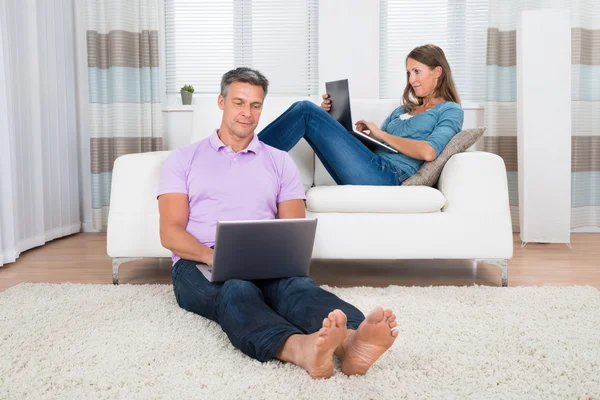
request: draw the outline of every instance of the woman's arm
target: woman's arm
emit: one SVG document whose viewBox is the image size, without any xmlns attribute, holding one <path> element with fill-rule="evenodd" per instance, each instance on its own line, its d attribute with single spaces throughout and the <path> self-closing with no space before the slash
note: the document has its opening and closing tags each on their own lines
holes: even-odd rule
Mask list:
<svg viewBox="0 0 600 400">
<path fill-rule="evenodd" d="M 427 141 L 404 138 L 392 135 L 386 132 L 381 131 L 380 135 L 381 139 L 376 138 L 383 141 L 400 152 L 412 158 L 427 161 L 433 161 L 436 157 L 436 153 L 434 149 Z"/>
<path fill-rule="evenodd" d="M 462 128 L 464 117 L 464 110 L 457 105 L 452 107 L 448 107 L 441 112 L 436 125 L 434 129 L 426 139 L 426 140 L 435 151 L 436 156 L 440 154 L 449 142 Z M 457 103 L 448 103 L 452 105 Z"/>
<path fill-rule="evenodd" d="M 392 135 L 380 129 L 371 121 L 360 120 L 356 124 L 356 129 L 362 132 L 366 130 L 370 131 L 369 135 L 376 139 L 386 143 L 401 153 L 418 160 L 431 161 L 436 158 L 436 152 L 432 146 L 427 141 L 404 138 Z"/>
</svg>

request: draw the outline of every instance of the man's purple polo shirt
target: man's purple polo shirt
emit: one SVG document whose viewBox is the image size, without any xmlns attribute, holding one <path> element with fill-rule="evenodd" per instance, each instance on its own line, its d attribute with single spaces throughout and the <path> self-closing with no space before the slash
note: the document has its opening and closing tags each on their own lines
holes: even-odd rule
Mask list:
<svg viewBox="0 0 600 400">
<path fill-rule="evenodd" d="M 163 165 L 158 190 L 158 196 L 168 193 L 183 193 L 189 196 L 189 218 L 186 230 L 203 244 L 210 247 L 215 244 L 216 222 L 222 220 L 259 220 L 276 218 L 278 203 L 289 200 L 306 198 L 299 171 L 288 153 L 274 148 L 259 141 L 256 134 L 247 148 L 237 153 L 223 143 L 215 130 L 210 137 L 185 147 L 174 150 Z M 173 263 L 177 262 L 180 258 L 173 254 Z"/>
</svg>

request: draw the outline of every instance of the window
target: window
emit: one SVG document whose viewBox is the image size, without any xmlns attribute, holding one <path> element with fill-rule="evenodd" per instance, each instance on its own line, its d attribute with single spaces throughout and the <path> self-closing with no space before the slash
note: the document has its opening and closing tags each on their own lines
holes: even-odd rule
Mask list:
<svg viewBox="0 0 600 400">
<path fill-rule="evenodd" d="M 483 0 L 380 0 L 380 98 L 401 98 L 406 82 L 405 58 L 412 49 L 423 44 L 435 44 L 443 49 L 449 62 L 461 101 L 484 102 L 486 86 L 485 74 L 486 70 L 487 20 L 488 2 Z"/>
<path fill-rule="evenodd" d="M 243 66 L 254 68 L 262 72 L 270 82 L 269 94 L 300 96 L 317 95 L 318 87 L 318 0 L 165 0 L 166 86 L 169 93 L 177 93 L 184 84 L 194 85 L 196 93 L 220 93 L 220 80 L 223 73 L 236 67 Z"/>
</svg>

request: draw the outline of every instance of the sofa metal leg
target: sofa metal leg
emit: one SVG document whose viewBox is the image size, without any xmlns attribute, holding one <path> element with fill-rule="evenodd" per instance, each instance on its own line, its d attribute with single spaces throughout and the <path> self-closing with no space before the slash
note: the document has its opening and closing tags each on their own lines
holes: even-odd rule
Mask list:
<svg viewBox="0 0 600 400">
<path fill-rule="evenodd" d="M 116 257 L 118 258 L 112 258 L 112 267 L 113 283 L 114 285 L 118 285 L 118 279 L 119 267 L 122 263 L 139 260 L 143 258 L 122 258 Z"/>
<path fill-rule="evenodd" d="M 476 262 L 485 263 L 496 265 L 501 269 L 501 271 L 502 287 L 507 287 L 508 285 L 508 260 L 506 259 L 477 259 Z"/>
</svg>

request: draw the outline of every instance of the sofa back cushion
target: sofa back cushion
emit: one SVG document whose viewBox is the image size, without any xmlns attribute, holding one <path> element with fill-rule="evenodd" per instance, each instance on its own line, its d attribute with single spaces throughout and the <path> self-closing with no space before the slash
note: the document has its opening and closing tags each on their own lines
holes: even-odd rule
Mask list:
<svg viewBox="0 0 600 400">
<path fill-rule="evenodd" d="M 423 163 L 418 172 L 403 182 L 402 186 L 432 186 L 436 185 L 444 166 L 449 159 L 455 154 L 465 151 L 475 144 L 476 141 L 481 138 L 486 129 L 484 126 L 480 128 L 466 129 L 456 134 L 445 147 L 435 160 Z"/>
</svg>

